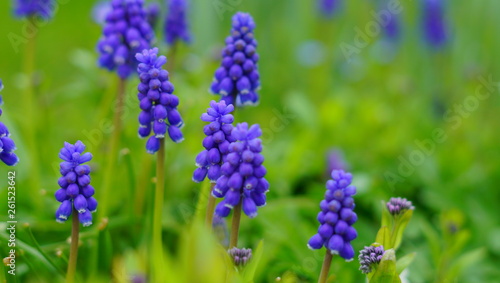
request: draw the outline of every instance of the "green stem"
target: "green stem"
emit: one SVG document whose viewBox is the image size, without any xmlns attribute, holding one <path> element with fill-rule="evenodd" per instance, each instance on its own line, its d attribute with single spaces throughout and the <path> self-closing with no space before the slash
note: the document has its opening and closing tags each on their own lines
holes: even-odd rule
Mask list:
<svg viewBox="0 0 500 283">
<path fill-rule="evenodd" d="M 212 228 L 212 224 L 215 207 L 216 201 L 216 199 L 211 193 L 215 185 L 215 183 L 212 183 L 211 186 L 209 193 L 208 200 L 207 208 L 206 212 L 206 216 L 205 221 L 208 228 L 210 229 Z"/>
<path fill-rule="evenodd" d="M 162 215 L 164 200 L 164 189 L 165 153 L 165 142 L 163 138 L 160 141 L 160 147 L 157 153 L 157 157 L 156 172 L 157 170 L 155 196 L 154 205 L 153 228 L 152 255 L 151 263 L 153 268 L 152 277 L 152 282 L 164 282 L 163 277 L 163 257 L 162 234 Z"/>
<path fill-rule="evenodd" d="M 34 94 L 34 90 L 35 86 L 34 83 L 36 43 L 36 34 L 34 34 L 32 38 L 29 38 L 26 46 L 25 55 L 24 70 L 28 80 L 28 85 L 26 86 L 24 100 L 26 108 L 26 112 L 28 116 L 24 125 L 26 132 L 26 139 L 28 147 L 30 150 L 30 168 L 31 166 L 30 175 L 30 185 L 33 195 L 36 196 L 40 195 L 39 188 L 40 190 L 40 174 L 38 169 L 39 161 L 37 145 L 36 130 L 38 129 L 37 122 L 40 117 L 37 117 L 37 98 Z M 42 204 L 42 197 L 34 197 L 32 199 L 35 205 L 40 208 Z M 34 17 L 28 17 L 28 24 L 34 26 Z"/>
<path fill-rule="evenodd" d="M 120 78 L 118 86 L 117 95 L 116 106 L 113 121 L 113 132 L 111 140 L 110 150 L 107 169 L 104 175 L 104 183 L 101 190 L 102 194 L 101 195 L 99 206 L 100 207 L 99 212 L 100 219 L 107 215 L 109 193 L 110 189 L 110 185 L 113 178 L 116 165 L 119 146 L 120 137 L 122 125 L 122 114 L 124 111 L 125 89 L 126 80 Z"/>
<path fill-rule="evenodd" d="M 333 256 L 332 257 L 331 251 L 327 249 L 326 252 L 323 263 L 319 279 L 318 278 L 318 283 L 326 283 L 327 281 L 328 275 L 330 268 Z"/>
<path fill-rule="evenodd" d="M 241 202 L 236 206 L 234 207 L 233 212 L 232 225 L 231 230 L 230 243 L 229 248 L 237 247 L 239 228 L 240 224 L 241 212 Z"/>
<path fill-rule="evenodd" d="M 72 225 L 71 240 L 70 255 L 66 277 L 66 283 L 74 283 L 76 268 L 78 251 L 79 231 L 79 227 L 78 212 L 74 209 L 73 208 L 72 219 Z"/>
</svg>

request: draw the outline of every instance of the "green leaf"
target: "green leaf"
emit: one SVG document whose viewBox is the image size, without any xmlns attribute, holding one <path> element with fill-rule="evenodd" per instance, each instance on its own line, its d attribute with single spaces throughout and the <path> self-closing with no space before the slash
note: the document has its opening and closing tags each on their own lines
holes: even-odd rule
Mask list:
<svg viewBox="0 0 500 283">
<path fill-rule="evenodd" d="M 252 253 L 252 257 L 250 261 L 247 266 L 243 269 L 242 275 L 244 282 L 253 282 L 254 280 L 255 273 L 263 253 L 263 241 L 261 240 L 257 246 L 257 247 Z"/>
<path fill-rule="evenodd" d="M 382 200 L 381 202 L 382 208 L 382 214 L 381 227 L 385 226 L 389 228 L 389 230 L 392 230 L 393 222 L 393 218 L 391 214 L 389 212 L 386 205 L 386 202 Z"/>
<path fill-rule="evenodd" d="M 370 283 L 394 283 L 401 282 L 399 277 L 396 271 L 396 258 L 394 249 L 386 250 L 379 265 L 376 268 L 372 278 L 371 277 Z"/>
<path fill-rule="evenodd" d="M 413 210 L 409 209 L 402 215 L 398 216 L 397 220 L 396 218 L 394 229 L 392 235 L 392 246 L 396 251 L 399 246 L 400 246 L 402 239 L 404 231 L 406 228 L 413 214 Z"/>
<path fill-rule="evenodd" d="M 401 274 L 413 261 L 416 255 L 416 253 L 414 252 L 407 255 L 406 255 L 398 260 L 397 259 L 396 266 L 396 270 L 397 274 Z"/>
<path fill-rule="evenodd" d="M 446 276 L 446 278 L 450 280 L 451 281 L 459 276 L 462 271 L 468 267 L 469 267 L 478 262 L 485 256 L 486 252 L 487 251 L 483 248 L 480 248 L 473 250 L 464 254 L 460 256 L 452 263 Z"/>
<path fill-rule="evenodd" d="M 379 229 L 379 230 L 376 237 L 376 242 L 384 247 L 384 249 L 388 249 L 392 248 L 391 245 L 391 236 L 388 227 L 384 226 Z"/>
</svg>

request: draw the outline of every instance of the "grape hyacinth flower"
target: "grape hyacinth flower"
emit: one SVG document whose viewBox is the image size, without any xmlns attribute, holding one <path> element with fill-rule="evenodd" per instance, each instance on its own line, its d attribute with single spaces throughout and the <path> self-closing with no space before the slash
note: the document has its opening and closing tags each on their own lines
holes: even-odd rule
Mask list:
<svg viewBox="0 0 500 283">
<path fill-rule="evenodd" d="M 126 79 L 131 75 L 137 64 L 134 58 L 135 54 L 149 48 L 154 38 L 154 33 L 146 18 L 147 14 L 143 6 L 144 0 L 111 0 L 111 10 L 106 17 L 106 23 L 103 29 L 103 35 L 99 41 L 97 47 L 100 54 L 99 61 L 100 66 L 111 71 L 116 70 L 121 79 Z"/>
<path fill-rule="evenodd" d="M 92 224 L 92 213 L 96 211 L 97 205 L 97 200 L 93 197 L 94 189 L 90 184 L 90 165 L 83 164 L 92 159 L 92 154 L 88 152 L 84 154 L 85 146 L 81 141 L 77 141 L 74 145 L 66 142 L 58 155 L 63 161 L 60 165 L 60 172 L 62 176 L 58 181 L 60 189 L 55 192 L 55 199 L 61 203 L 56 213 L 56 221 L 61 223 L 66 221 L 72 214 L 74 210 L 78 213 L 78 220 L 84 227 Z"/>
<path fill-rule="evenodd" d="M 234 105 L 226 105 L 225 101 L 215 102 L 217 101 L 211 101 L 207 113 L 203 113 L 200 120 L 211 123 L 204 127 L 204 132 L 206 136 L 203 142 L 204 150 L 197 155 L 196 160 L 196 166 L 198 166 L 193 175 L 193 181 L 198 182 L 202 182 L 208 175 L 208 179 L 213 183 L 215 183 L 221 175 L 221 166 L 225 158 L 225 156 L 229 151 L 229 147 L 230 143 L 235 141 L 231 134 L 233 129 L 234 116 L 230 114 L 234 109 Z"/>
<path fill-rule="evenodd" d="M 244 248 L 240 249 L 235 247 L 228 250 L 228 253 L 233 261 L 234 265 L 237 267 L 244 267 L 250 260 L 252 256 L 252 250 L 248 248 L 249 249 Z"/>
<path fill-rule="evenodd" d="M 20 160 L 14 152 L 16 148 L 14 141 L 10 137 L 10 133 L 6 125 L 0 122 L 0 160 L 8 166 L 12 166 L 16 165 Z M 0 92 L 4 87 L 2 80 L 0 78 Z M 1 95 L 0 94 L 0 106 L 4 103 Z M 0 107 L 0 117 L 2 114 L 2 110 Z"/>
<path fill-rule="evenodd" d="M 413 210 L 414 208 L 411 201 L 408 201 L 408 200 L 404 198 L 399 197 L 397 198 L 391 198 L 387 203 L 386 205 L 388 210 L 390 214 L 394 216 L 401 215 L 408 210 Z"/>
<path fill-rule="evenodd" d="M 340 6 L 340 0 L 318 0 L 318 9 L 321 13 L 322 14 L 327 17 L 331 17 L 339 10 Z"/>
<path fill-rule="evenodd" d="M 160 16 L 160 6 L 158 3 L 154 2 L 148 5 L 146 9 L 147 16 L 147 20 L 150 25 L 152 28 L 153 29 L 155 28 L 158 22 L 158 20 Z"/>
<path fill-rule="evenodd" d="M 160 147 L 160 139 L 164 138 L 167 133 L 174 142 L 179 143 L 184 139 L 180 128 L 183 124 L 181 116 L 177 109 L 179 102 L 178 97 L 173 94 L 174 88 L 173 84 L 169 80 L 169 72 L 161 68 L 167 61 L 166 56 L 158 56 L 158 48 L 153 48 L 136 54 L 136 58 L 140 63 L 138 67 L 140 82 L 138 86 L 138 97 L 142 111 L 139 115 L 139 119 L 140 127 L 138 132 L 141 138 L 145 138 L 149 136 L 146 146 L 147 152 L 152 154 L 158 151 Z M 150 135 L 152 130 L 154 135 Z"/>
<path fill-rule="evenodd" d="M 372 272 L 374 266 L 378 265 L 382 259 L 383 256 L 385 252 L 383 246 L 372 246 L 366 247 L 365 245 L 365 249 L 361 250 L 358 258 L 360 263 L 360 269 L 362 273 L 367 274 L 371 272 Z"/>
<path fill-rule="evenodd" d="M 44 19 L 50 19 L 53 15 L 54 8 L 56 4 L 54 0 L 15 0 L 15 7 L 14 12 L 17 17 L 22 18 L 27 18 L 36 16 L 40 17 Z"/>
<path fill-rule="evenodd" d="M 211 88 L 213 94 L 222 95 L 221 100 L 223 100 L 228 104 L 236 104 L 236 106 L 255 105 L 259 102 L 259 98 L 256 91 L 260 88 L 259 73 L 257 67 L 259 56 L 256 52 L 257 42 L 254 37 L 255 24 L 252 17 L 248 14 L 239 12 L 232 17 L 232 24 L 231 35 L 226 38 L 226 46 L 222 51 L 222 62 L 220 67 L 216 70 Z"/>
<path fill-rule="evenodd" d="M 386 39 L 391 42 L 397 42 L 400 36 L 400 19 L 399 19 L 397 14 L 391 13 L 390 12 L 390 17 L 388 20 L 387 24 L 383 26 L 384 34 Z"/>
<path fill-rule="evenodd" d="M 215 213 L 221 217 L 227 217 L 232 209 L 241 203 L 244 213 L 251 218 L 257 216 L 257 207 L 266 205 L 266 194 L 269 188 L 269 184 L 265 178 L 266 170 L 262 164 L 265 159 L 261 153 L 262 149 L 262 143 L 259 137 L 263 134 L 258 124 L 253 125 L 249 128 L 247 123 L 240 123 L 232 130 L 232 136 L 235 141 L 230 144 L 228 149 L 229 153 L 227 154 L 224 162 L 220 169 L 222 174 L 219 178 L 211 194 L 217 198 L 225 198 L 216 206 Z"/>
<path fill-rule="evenodd" d="M 318 233 L 311 238 L 308 243 L 308 247 L 312 249 L 319 249 L 324 246 L 332 254 L 337 254 L 349 262 L 354 256 L 354 250 L 350 243 L 353 240 L 358 236 L 355 228 L 351 226 L 357 221 L 357 215 L 353 210 L 355 206 L 353 197 L 356 193 L 356 187 L 351 185 L 352 175 L 341 170 L 334 170 L 331 174 L 332 179 L 328 180 L 326 184 L 326 188 L 325 199 L 320 202 L 320 206 L 321 210 L 318 215 L 317 218 L 320 223 Z"/>
<path fill-rule="evenodd" d="M 347 162 L 345 161 L 343 152 L 339 149 L 334 148 L 330 150 L 329 150 L 326 157 L 327 161 L 327 170 L 326 175 L 330 175 L 333 170 L 346 170 L 348 166 Z"/>
<path fill-rule="evenodd" d="M 423 0 L 423 18 L 422 20 L 424 36 L 426 43 L 431 47 L 438 49 L 442 47 L 446 44 L 448 37 L 447 32 L 447 28 L 445 22 L 445 9 L 443 0 Z"/>
<path fill-rule="evenodd" d="M 168 0 L 168 12 L 165 23 L 164 28 L 165 34 L 165 38 L 166 42 L 170 45 L 174 45 L 178 41 L 183 41 L 186 43 L 190 43 L 191 37 L 189 30 L 187 18 L 187 13 L 188 5 L 187 0 Z"/>
</svg>

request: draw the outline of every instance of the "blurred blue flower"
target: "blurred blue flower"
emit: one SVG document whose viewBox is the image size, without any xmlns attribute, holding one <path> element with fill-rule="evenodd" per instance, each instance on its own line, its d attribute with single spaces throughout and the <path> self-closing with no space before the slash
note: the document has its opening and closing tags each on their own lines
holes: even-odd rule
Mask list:
<svg viewBox="0 0 500 283">
<path fill-rule="evenodd" d="M 326 188 L 325 199 L 320 202 L 320 211 L 317 217 L 320 224 L 318 229 L 318 233 L 311 237 L 308 243 L 308 247 L 312 249 L 321 249 L 323 246 L 333 254 L 338 254 L 346 260 L 352 260 L 354 256 L 354 251 L 350 242 L 357 237 L 356 229 L 352 226 L 357 220 L 357 215 L 353 210 L 355 206 L 353 197 L 356 193 L 356 187 L 351 185 L 352 175 L 341 170 L 332 170 L 331 175 L 332 179 L 328 180 L 326 184 Z"/>
<path fill-rule="evenodd" d="M 142 111 L 139 115 L 139 119 L 140 127 L 138 133 L 141 138 L 145 138 L 149 136 L 146 146 L 147 152 L 152 154 L 158 151 L 160 146 L 160 139 L 165 137 L 167 133 L 174 142 L 179 143 L 184 139 L 180 128 L 183 124 L 181 116 L 177 109 L 179 102 L 178 97 L 173 94 L 174 88 L 173 84 L 169 80 L 169 73 L 161 67 L 167 62 L 166 56 L 158 56 L 158 48 L 153 48 L 136 54 L 136 58 L 139 63 L 137 70 L 139 74 L 138 97 Z M 150 135 L 152 130 L 154 135 Z"/>
<path fill-rule="evenodd" d="M 437 48 L 441 48 L 447 43 L 448 35 L 447 29 L 445 21 L 445 6 L 444 0 L 423 0 L 423 18 L 422 20 L 424 36 L 426 42 L 430 47 Z"/>
<path fill-rule="evenodd" d="M 40 17 L 44 19 L 48 19 L 52 17 L 54 9 L 56 4 L 54 0 L 15 0 L 15 5 L 14 12 L 17 17 L 22 18 L 27 18 L 32 16 L 36 16 Z"/>
<path fill-rule="evenodd" d="M 328 174 L 326 175 L 330 175 L 333 170 L 346 170 L 347 168 L 347 164 L 345 160 L 342 151 L 339 149 L 334 149 L 336 148 L 329 150 L 327 154 L 327 170 Z"/>
<path fill-rule="evenodd" d="M 165 23 L 164 28 L 166 42 L 170 45 L 174 45 L 176 41 L 181 40 L 187 43 L 191 42 L 191 37 L 188 24 L 187 15 L 188 5 L 187 0 L 168 0 L 168 12 Z"/>
<path fill-rule="evenodd" d="M 111 9 L 106 16 L 106 23 L 103 28 L 103 35 L 97 44 L 97 48 L 100 55 L 98 62 L 99 66 L 112 71 L 116 70 L 120 78 L 125 79 L 129 77 L 137 66 L 137 62 L 134 59 L 135 54 L 149 48 L 151 43 L 154 38 L 154 32 L 146 19 L 147 15 L 143 5 L 144 0 L 111 0 Z"/>
<path fill-rule="evenodd" d="M 341 3 L 340 4 L 341 0 L 318 0 L 318 9 L 322 15 L 323 15 L 327 17 L 331 17 L 337 13 L 339 11 Z"/>
<path fill-rule="evenodd" d="M 60 189 L 55 192 L 55 197 L 61 204 L 56 212 L 56 221 L 61 223 L 66 221 L 75 211 L 78 215 L 79 221 L 83 226 L 88 226 L 92 224 L 92 213 L 96 211 L 97 207 L 97 200 L 93 197 L 94 189 L 90 184 L 90 165 L 83 164 L 92 159 L 92 153 L 83 153 L 85 150 L 85 146 L 81 141 L 77 141 L 74 145 L 65 142 L 58 156 L 63 160 L 60 164 L 60 172 L 62 176 L 58 181 Z"/>
<path fill-rule="evenodd" d="M 150 3 L 146 8 L 147 18 L 147 20 L 152 28 L 154 29 L 156 27 L 158 20 L 160 16 L 161 9 L 159 4 L 155 2 L 152 2 L 154 3 Z"/>
<path fill-rule="evenodd" d="M 225 156 L 228 152 L 230 143 L 235 141 L 231 134 L 233 128 L 232 123 L 234 119 L 233 115 L 229 114 L 235 109 L 233 105 L 226 105 L 225 101 L 217 102 L 211 100 L 210 105 L 211 107 L 207 109 L 207 113 L 203 113 L 200 120 L 211 123 L 204 127 L 204 132 L 206 136 L 203 142 L 204 150 L 197 155 L 196 160 L 196 164 L 198 167 L 193 174 L 193 181 L 200 182 L 204 180 L 207 175 L 211 182 L 215 183 L 221 174 L 220 169 Z"/>
<path fill-rule="evenodd" d="M 13 152 L 16 148 L 14 141 L 10 137 L 10 133 L 6 125 L 0 122 L 0 160 L 4 163 L 9 166 L 13 166 L 17 164 L 19 160 L 16 154 Z M 2 80 L 0 78 L 0 92 L 4 87 Z M 0 106 L 3 102 L 2 96 L 0 96 Z M 0 116 L 2 115 L 2 111 L 0 108 Z"/>
<path fill-rule="evenodd" d="M 370 246 L 366 247 L 366 245 L 364 249 L 360 251 L 360 253 L 358 257 L 360 264 L 360 269 L 362 273 L 367 274 L 371 272 L 374 266 L 379 264 L 382 258 L 385 251 L 383 246 Z"/>
<path fill-rule="evenodd" d="M 266 194 L 269 188 L 269 184 L 265 178 L 266 170 L 262 164 L 265 159 L 261 153 L 262 149 L 262 143 L 259 137 L 263 134 L 258 124 L 253 125 L 249 128 L 247 123 L 239 123 L 233 130 L 231 134 L 235 141 L 229 145 L 229 152 L 226 156 L 223 164 L 220 169 L 222 174 L 219 178 L 212 192 L 213 197 L 224 198 L 216 207 L 215 212 L 219 217 L 227 217 L 232 209 L 236 206 L 241 203 L 243 211 L 246 215 L 253 219 L 257 214 L 257 207 L 266 205 Z"/>
<path fill-rule="evenodd" d="M 254 37 L 255 24 L 252 17 L 248 14 L 239 12 L 232 17 L 232 24 L 231 35 L 226 38 L 226 46 L 222 51 L 222 62 L 220 67 L 216 70 L 211 88 L 211 92 L 222 96 L 220 100 L 224 100 L 228 104 L 236 104 L 236 106 L 255 105 L 259 102 L 257 91 L 260 87 L 260 78 L 257 66 L 259 57 L 256 52 L 257 42 Z"/>
</svg>

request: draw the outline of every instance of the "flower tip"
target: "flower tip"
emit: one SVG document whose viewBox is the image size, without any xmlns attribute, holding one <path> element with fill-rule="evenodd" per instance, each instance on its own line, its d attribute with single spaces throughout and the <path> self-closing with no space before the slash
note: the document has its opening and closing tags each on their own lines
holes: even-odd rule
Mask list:
<svg viewBox="0 0 500 283">
<path fill-rule="evenodd" d="M 90 221 L 82 223 L 82 225 L 83 227 L 87 227 L 93 224 L 91 223 L 93 222 Z"/>
</svg>

